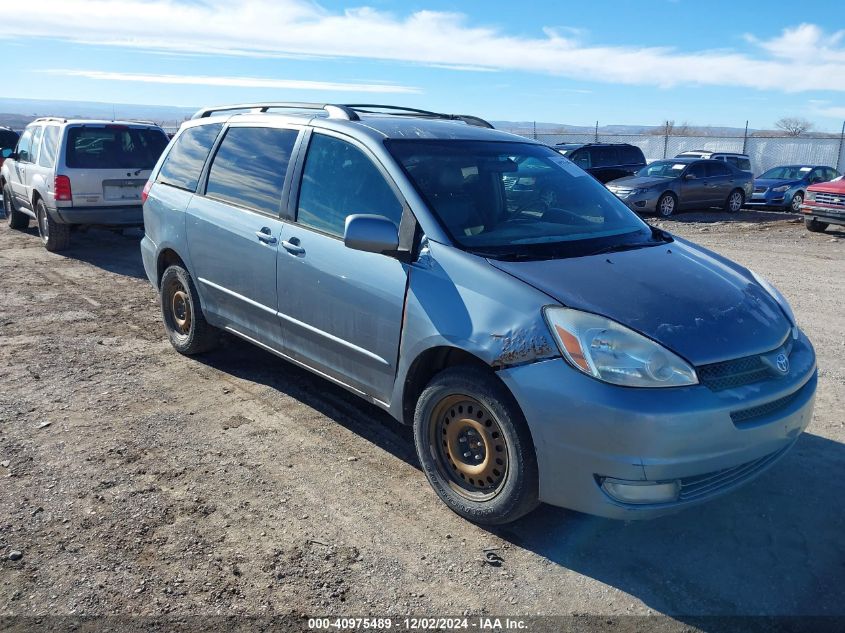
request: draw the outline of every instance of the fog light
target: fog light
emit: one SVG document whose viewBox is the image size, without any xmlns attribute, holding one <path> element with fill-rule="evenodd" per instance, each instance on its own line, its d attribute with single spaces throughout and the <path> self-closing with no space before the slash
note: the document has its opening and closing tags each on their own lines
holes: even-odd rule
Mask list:
<svg viewBox="0 0 845 633">
<path fill-rule="evenodd" d="M 678 499 L 680 486 L 678 481 L 663 482 L 629 481 L 605 478 L 602 483 L 602 489 L 615 500 L 625 503 L 636 504 L 648 504 L 672 502 Z"/>
</svg>

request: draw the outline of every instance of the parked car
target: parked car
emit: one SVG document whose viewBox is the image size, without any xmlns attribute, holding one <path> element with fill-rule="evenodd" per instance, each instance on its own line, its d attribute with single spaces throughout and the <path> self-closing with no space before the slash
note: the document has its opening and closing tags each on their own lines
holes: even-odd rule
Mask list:
<svg viewBox="0 0 845 633">
<path fill-rule="evenodd" d="M 753 193 L 745 204 L 750 207 L 773 207 L 790 210 L 795 213 L 799 212 L 803 203 L 806 190 L 809 185 L 832 180 L 841 174 L 831 167 L 812 165 L 785 165 L 771 168 L 755 179 Z"/>
<path fill-rule="evenodd" d="M 669 217 L 679 210 L 719 206 L 730 212 L 736 212 L 741 209 L 747 197 L 751 193 L 753 180 L 749 173 L 739 170 L 728 163 L 716 160 L 702 160 L 690 158 L 675 158 L 653 162 L 632 176 L 610 182 L 606 187 L 633 210 L 640 213 L 655 213 L 662 217 Z"/>
<path fill-rule="evenodd" d="M 7 127 L 0 126 L 0 166 L 1 168 L 4 161 L 13 151 L 17 143 L 19 136 L 15 131 Z"/>
<path fill-rule="evenodd" d="M 633 174 L 646 165 L 646 161 L 642 150 L 636 146 L 625 143 L 595 143 L 579 144 L 563 143 L 555 146 L 556 150 L 603 183 Z"/>
<path fill-rule="evenodd" d="M 621 519 L 650 517 L 682 509 L 736 488 L 768 468 L 790 448 L 811 419 L 817 378 L 814 351 L 782 295 L 758 275 L 712 252 L 647 225 L 598 182 L 547 145 L 495 130 L 477 118 L 378 106 L 316 105 L 304 116 L 304 104 L 244 104 L 202 110 L 180 128 L 144 188 L 145 235 L 140 246 L 146 274 L 159 295 L 165 329 L 174 349 L 187 356 L 210 350 L 223 329 L 345 388 L 413 427 L 415 445 L 423 471 L 437 494 L 457 514 L 482 524 L 501 524 L 522 516 L 541 502 Z M 545 173 L 532 203 L 522 191 L 516 201 L 503 180 L 541 171 Z"/>
<path fill-rule="evenodd" d="M 678 154 L 675 158 L 696 158 L 718 160 L 725 162 L 742 171 L 752 173 L 752 170 L 750 158 L 747 154 L 727 152 L 719 152 L 704 150 L 690 150 Z"/>
<path fill-rule="evenodd" d="M 812 232 L 824 232 L 830 224 L 845 226 L 845 178 L 840 176 L 832 181 L 813 184 L 808 187 L 806 196 L 800 210 L 805 216 L 804 220 L 806 228 Z"/>
<path fill-rule="evenodd" d="M 42 242 L 49 251 L 59 251 L 69 247 L 71 227 L 79 225 L 140 226 L 142 222 L 141 191 L 152 168 L 167 144 L 167 137 L 157 125 L 116 121 L 72 120 L 60 118 L 39 118 L 26 127 L 15 148 L 0 169 L 0 187 L 3 191 L 4 209 L 10 227 L 19 230 L 26 229 L 31 219 L 35 219 Z"/>
</svg>

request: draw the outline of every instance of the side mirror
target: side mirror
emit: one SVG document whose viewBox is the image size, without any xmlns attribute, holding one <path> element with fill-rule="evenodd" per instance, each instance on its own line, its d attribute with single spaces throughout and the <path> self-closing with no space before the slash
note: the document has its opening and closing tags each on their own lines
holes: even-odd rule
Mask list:
<svg viewBox="0 0 845 633">
<path fill-rule="evenodd" d="M 345 222 L 344 243 L 347 248 L 361 251 L 389 255 L 394 255 L 398 249 L 399 243 L 399 229 L 393 222 L 382 216 L 366 214 L 354 214 L 347 217 Z"/>
<path fill-rule="evenodd" d="M 688 173 L 683 176 L 683 180 L 692 180 L 696 179 L 696 176 L 694 174 Z"/>
</svg>

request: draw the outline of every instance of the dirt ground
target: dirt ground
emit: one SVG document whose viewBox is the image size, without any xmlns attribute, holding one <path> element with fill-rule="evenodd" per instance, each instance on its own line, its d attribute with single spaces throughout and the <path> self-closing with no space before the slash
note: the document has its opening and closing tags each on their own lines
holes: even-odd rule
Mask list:
<svg viewBox="0 0 845 633">
<path fill-rule="evenodd" d="M 23 232 L 0 230 L 0 616 L 64 614 L 297 615 L 596 614 L 747 615 L 845 615 L 845 230 L 810 235 L 793 215 L 744 211 L 734 216 L 714 212 L 682 215 L 658 224 L 747 265 L 770 279 L 785 294 L 817 349 L 820 379 L 814 421 L 787 458 L 740 492 L 671 517 L 645 522 L 615 522 L 546 506 L 506 529 L 485 530 L 456 517 L 437 499 L 418 467 L 409 430 L 342 390 L 245 343 L 227 339 L 223 348 L 200 359 L 175 354 L 164 336 L 155 293 L 144 276 L 139 253 L 139 237 L 96 230 L 74 235 L 71 250 L 55 255 L 43 249 L 33 228 Z M 483 563 L 483 548 L 496 547 L 504 562 L 499 568 Z"/>
</svg>

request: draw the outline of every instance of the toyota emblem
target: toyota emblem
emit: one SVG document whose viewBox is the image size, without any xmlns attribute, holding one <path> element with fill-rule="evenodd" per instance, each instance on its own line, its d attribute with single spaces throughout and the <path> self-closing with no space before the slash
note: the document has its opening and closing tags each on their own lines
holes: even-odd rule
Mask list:
<svg viewBox="0 0 845 633">
<path fill-rule="evenodd" d="M 776 358 L 776 367 L 781 373 L 786 374 L 789 370 L 789 360 L 785 353 L 779 353 Z"/>
</svg>

